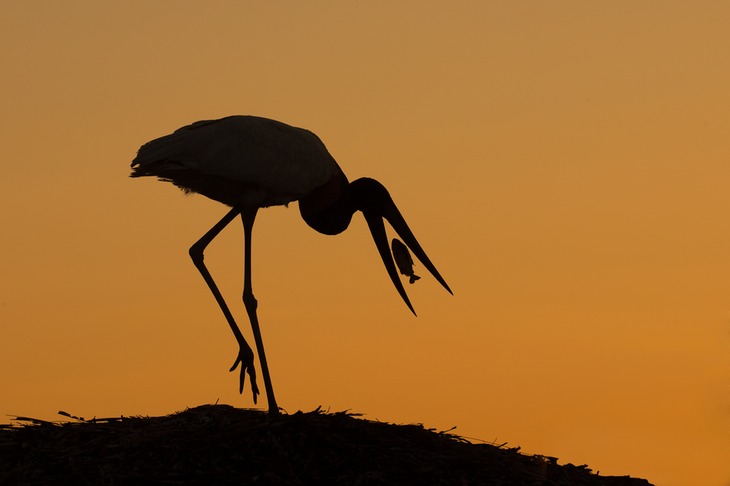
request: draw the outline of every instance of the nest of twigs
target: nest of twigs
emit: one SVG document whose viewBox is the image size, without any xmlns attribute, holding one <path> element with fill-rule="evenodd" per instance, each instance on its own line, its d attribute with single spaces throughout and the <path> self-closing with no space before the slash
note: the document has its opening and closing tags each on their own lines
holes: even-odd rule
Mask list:
<svg viewBox="0 0 730 486">
<path fill-rule="evenodd" d="M 16 417 L 12 425 L 0 426 L 0 484 L 97 484 L 101 485 L 154 484 L 208 484 L 212 485 L 247 484 L 277 485 L 324 484 L 361 485 L 379 484 L 530 485 L 649 485 L 648 481 L 627 477 L 606 477 L 595 474 L 586 466 L 558 465 L 556 458 L 521 454 L 518 447 L 470 442 L 449 432 L 438 432 L 419 425 L 396 425 L 363 419 L 349 412 L 326 413 L 318 409 L 307 413 L 270 415 L 260 411 L 238 409 L 224 405 L 205 405 L 163 417 L 127 417 L 85 420 L 64 414 L 74 420 L 61 423 Z"/>
</svg>

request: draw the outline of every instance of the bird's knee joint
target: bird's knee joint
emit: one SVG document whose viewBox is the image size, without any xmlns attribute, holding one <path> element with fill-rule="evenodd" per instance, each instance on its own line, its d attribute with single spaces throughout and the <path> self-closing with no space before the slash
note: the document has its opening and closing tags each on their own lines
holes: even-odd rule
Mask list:
<svg viewBox="0 0 730 486">
<path fill-rule="evenodd" d="M 255 310 L 257 307 L 257 301 L 252 292 L 248 292 L 244 291 L 242 298 L 244 304 L 247 309 L 250 309 Z"/>
<path fill-rule="evenodd" d="M 195 245 L 191 246 L 188 252 L 192 260 L 197 263 L 203 261 L 204 257 L 203 251 L 204 247 L 197 244 L 193 244 Z"/>
</svg>

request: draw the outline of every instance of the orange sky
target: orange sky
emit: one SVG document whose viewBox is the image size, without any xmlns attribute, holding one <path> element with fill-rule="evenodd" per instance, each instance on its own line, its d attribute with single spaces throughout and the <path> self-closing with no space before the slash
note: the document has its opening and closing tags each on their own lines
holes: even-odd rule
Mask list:
<svg viewBox="0 0 730 486">
<path fill-rule="evenodd" d="M 420 317 L 412 317 L 390 284 L 361 216 L 340 237 L 321 236 L 302 223 L 295 205 L 261 211 L 254 234 L 254 284 L 277 400 L 288 412 L 324 408 L 362 412 L 367 418 L 424 425 L 514 446 L 613 474 L 642 476 L 659 485 L 730 484 L 730 436 L 730 63 L 727 58 L 729 3 L 705 1 L 638 5 L 634 2 L 206 2 L 35 2 L 0 3 L 0 144 L 2 151 L 0 186 L 0 332 L 2 336 L 0 418 L 14 413 L 55 420 L 58 409 L 82 416 L 159 415 L 214 401 L 250 408 L 250 394 L 237 395 L 237 377 L 227 372 L 238 351 L 233 337 L 187 254 L 187 248 L 224 214 L 225 208 L 200 196 L 185 197 L 169 184 L 128 178 L 129 164 L 140 144 L 196 120 L 239 113 L 271 117 L 316 131 L 351 179 L 367 175 L 384 182 L 432 260 L 456 293 L 452 298 L 418 265 L 422 280 L 406 288 Z M 242 248 L 240 224 L 233 224 L 210 246 L 205 258 L 247 335 L 251 336 L 241 303 Z"/>
</svg>

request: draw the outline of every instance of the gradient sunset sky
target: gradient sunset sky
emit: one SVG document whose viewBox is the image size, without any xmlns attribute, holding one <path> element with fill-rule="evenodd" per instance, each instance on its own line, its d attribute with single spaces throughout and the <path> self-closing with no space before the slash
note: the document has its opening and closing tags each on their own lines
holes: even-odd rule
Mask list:
<svg viewBox="0 0 730 486">
<path fill-rule="evenodd" d="M 350 179 L 370 176 L 384 183 L 430 258 L 454 290 L 453 298 L 417 263 L 420 281 L 406 287 L 419 317 L 412 317 L 389 281 L 362 217 L 357 214 L 348 232 L 333 238 L 317 234 L 301 220 L 296 204 L 260 211 L 253 236 L 253 283 L 277 400 L 289 413 L 317 408 L 358 411 L 370 419 L 424 425 L 547 455 L 608 474 L 641 476 L 658 485 L 730 485 L 730 3 L 717 1 L 385 2 L 83 1 L 0 1 L 0 165 L 0 337 L 0 423 L 17 414 L 56 421 L 58 409 L 82 416 L 161 415 L 216 401 L 242 407 L 253 406 L 248 388 L 239 396 L 236 375 L 227 372 L 239 350 L 229 329 L 186 250 L 226 212 L 226 207 L 151 179 L 129 180 L 129 165 L 141 144 L 194 121 L 250 113 L 310 129 L 319 135 Z M 207 249 L 206 260 L 248 338 L 251 333 L 242 304 L 242 229 L 236 221 Z"/>
</svg>

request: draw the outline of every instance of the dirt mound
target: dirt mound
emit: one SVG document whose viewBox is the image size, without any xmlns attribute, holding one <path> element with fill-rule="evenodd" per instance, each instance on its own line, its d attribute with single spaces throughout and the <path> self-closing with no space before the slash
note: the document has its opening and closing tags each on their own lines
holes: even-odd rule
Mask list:
<svg viewBox="0 0 730 486">
<path fill-rule="evenodd" d="M 241 484 L 279 485 L 324 484 L 360 485 L 381 484 L 526 485 L 650 485 L 646 480 L 627 477 L 604 477 L 593 474 L 587 466 L 559 465 L 556 458 L 521 454 L 518 449 L 488 444 L 472 443 L 454 434 L 426 429 L 420 425 L 396 425 L 362 419 L 351 413 L 300 412 L 274 416 L 258 411 L 239 409 L 224 405 L 205 405 L 163 417 L 128 417 L 56 423 L 17 417 L 17 424 L 0 427 L 0 484 L 213 484 L 218 485 Z"/>
</svg>

